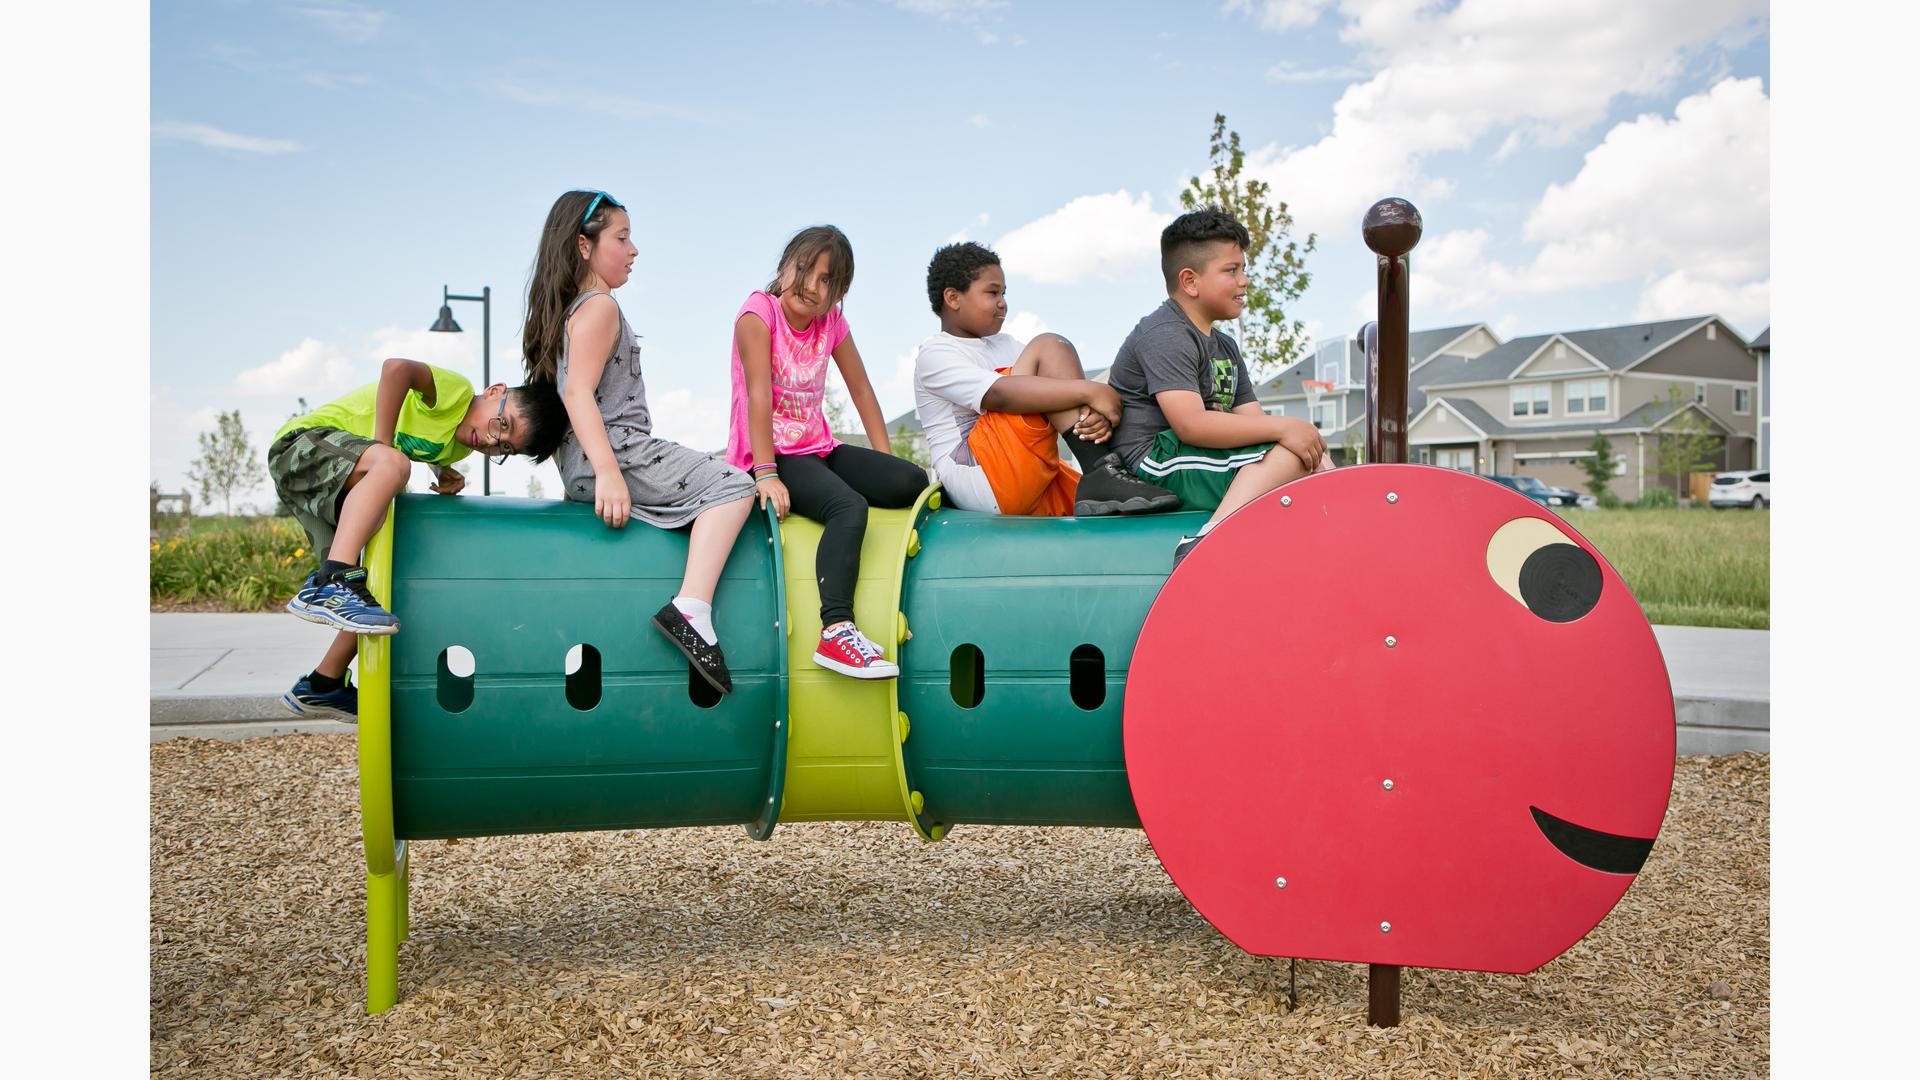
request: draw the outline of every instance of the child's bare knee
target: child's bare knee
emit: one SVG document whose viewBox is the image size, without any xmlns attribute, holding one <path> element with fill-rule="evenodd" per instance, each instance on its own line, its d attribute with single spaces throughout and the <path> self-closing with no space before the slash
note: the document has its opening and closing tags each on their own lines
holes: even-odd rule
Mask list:
<svg viewBox="0 0 1920 1080">
<path fill-rule="evenodd" d="M 1305 476 L 1308 470 L 1294 453 L 1283 446 L 1276 445 L 1265 454 L 1260 464 L 1263 469 L 1271 474 L 1276 484 L 1283 483 Z"/>
<path fill-rule="evenodd" d="M 383 486 L 403 487 L 410 475 L 411 461 L 403 453 L 392 447 L 383 444 L 369 447 L 363 454 L 364 475 L 362 479 L 373 478 Z"/>
</svg>

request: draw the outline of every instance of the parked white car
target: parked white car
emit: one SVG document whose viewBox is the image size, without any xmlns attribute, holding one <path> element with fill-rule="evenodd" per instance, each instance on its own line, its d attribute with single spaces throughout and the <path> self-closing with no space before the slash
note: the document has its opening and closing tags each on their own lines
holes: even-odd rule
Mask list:
<svg viewBox="0 0 1920 1080">
<path fill-rule="evenodd" d="M 1770 470 L 1756 471 L 1737 471 L 1717 474 L 1709 489 L 1708 502 L 1711 507 L 1718 508 L 1738 506 L 1765 510 L 1770 504 Z"/>
</svg>

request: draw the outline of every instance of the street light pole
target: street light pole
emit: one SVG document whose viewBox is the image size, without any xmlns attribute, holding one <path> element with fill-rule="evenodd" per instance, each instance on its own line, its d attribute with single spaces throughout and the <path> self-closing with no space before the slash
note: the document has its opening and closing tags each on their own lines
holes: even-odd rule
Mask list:
<svg viewBox="0 0 1920 1080">
<path fill-rule="evenodd" d="M 443 301 L 438 318 L 429 330 L 433 332 L 462 332 L 460 326 L 453 319 L 450 306 L 451 301 L 463 301 L 480 302 L 483 307 L 483 389 L 492 385 L 490 371 L 490 286 L 483 287 L 482 294 L 477 296 L 451 294 L 443 283 Z M 490 495 L 490 459 L 483 455 L 483 495 Z"/>
</svg>

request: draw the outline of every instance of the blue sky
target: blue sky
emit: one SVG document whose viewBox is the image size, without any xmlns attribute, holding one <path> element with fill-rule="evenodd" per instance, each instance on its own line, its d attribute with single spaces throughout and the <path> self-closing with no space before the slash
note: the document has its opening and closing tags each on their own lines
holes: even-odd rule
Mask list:
<svg viewBox="0 0 1920 1080">
<path fill-rule="evenodd" d="M 1504 336 L 1714 312 L 1751 336 L 1769 321 L 1769 42 L 1766 4 L 1378 0 L 1103 4 L 935 0 L 534 5 L 201 0 L 151 9 L 152 478 L 176 490 L 215 411 L 240 407 L 260 450 L 300 395 L 316 404 L 375 376 L 380 358 L 402 354 L 480 375 L 479 305 L 455 304 L 465 335 L 427 335 L 444 283 L 461 293 L 494 288 L 493 376 L 517 382 L 522 292 L 544 210 L 566 187 L 604 187 L 632 207 L 640 260 L 619 301 L 638 332 L 659 433 L 707 450 L 724 442 L 731 318 L 796 228 L 825 220 L 850 234 L 858 270 L 846 311 L 887 416 L 911 408 L 909 356 L 935 325 L 924 296 L 924 265 L 935 247 L 960 235 L 996 245 L 1007 263 L 1014 332 L 1058 331 L 1076 341 L 1088 366 L 1105 365 L 1132 324 L 1162 299 L 1153 247 L 1186 177 L 1204 168 L 1211 116 L 1223 111 L 1250 153 L 1250 168 L 1292 204 L 1298 234 L 1318 233 L 1310 288 L 1294 310 L 1318 338 L 1350 334 L 1371 304 L 1372 262 L 1357 233 L 1364 206 L 1389 193 L 1413 198 L 1427 223 L 1413 266 L 1414 327 L 1485 321 Z M 531 475 L 554 497 L 557 477 L 518 462 L 495 472 L 495 490 L 524 495 Z"/>
</svg>

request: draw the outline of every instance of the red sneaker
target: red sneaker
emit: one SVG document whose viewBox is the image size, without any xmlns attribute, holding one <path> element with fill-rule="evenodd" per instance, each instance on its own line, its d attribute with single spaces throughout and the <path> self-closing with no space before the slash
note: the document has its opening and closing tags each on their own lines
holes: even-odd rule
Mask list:
<svg viewBox="0 0 1920 1080">
<path fill-rule="evenodd" d="M 895 678 L 900 674 L 897 665 L 885 659 L 880 648 L 849 623 L 832 632 L 823 632 L 822 639 L 813 656 L 813 661 L 818 665 L 853 678 L 871 680 Z"/>
</svg>

